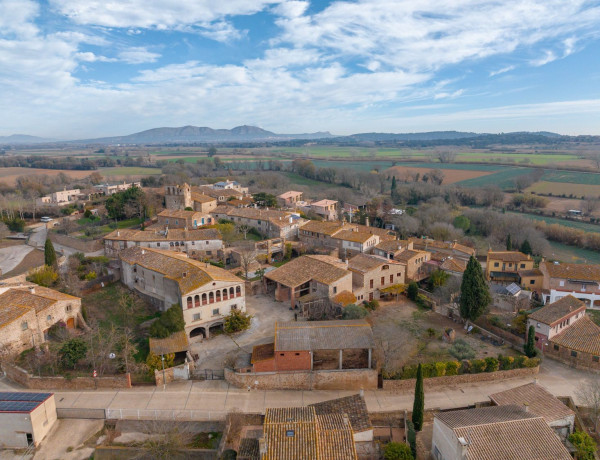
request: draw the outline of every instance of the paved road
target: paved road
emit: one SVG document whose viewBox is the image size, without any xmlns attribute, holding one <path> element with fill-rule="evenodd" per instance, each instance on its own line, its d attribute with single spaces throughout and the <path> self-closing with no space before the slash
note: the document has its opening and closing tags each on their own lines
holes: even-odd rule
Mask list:
<svg viewBox="0 0 600 460">
<path fill-rule="evenodd" d="M 165 390 L 161 387 L 138 387 L 127 390 L 63 391 L 55 391 L 57 407 L 62 408 L 97 409 L 112 409 L 118 418 L 119 409 L 126 415 L 135 417 L 138 409 L 144 415 L 154 416 L 155 412 L 162 415 L 160 411 L 196 411 L 194 418 L 223 418 L 226 412 L 235 409 L 246 412 L 263 412 L 268 407 L 300 406 L 356 393 L 355 391 L 270 391 L 246 390 L 232 387 L 222 381 L 185 381 L 168 384 Z M 534 378 L 528 377 L 494 382 L 458 385 L 434 391 L 425 391 L 426 408 L 446 409 L 465 406 L 488 400 L 488 395 L 531 382 Z M 577 401 L 575 393 L 580 382 L 597 376 L 565 367 L 558 363 L 546 360 L 538 376 L 539 383 L 558 396 L 571 396 Z M 365 399 L 369 410 L 374 412 L 394 410 L 411 410 L 413 402 L 412 391 L 399 393 L 380 390 L 365 391 Z"/>
<path fill-rule="evenodd" d="M 9 246 L 4 248 L 0 248 L 0 269 L 2 274 L 8 273 L 18 266 L 29 253 L 35 249 L 31 246 L 25 245 L 16 245 L 14 246 Z"/>
</svg>

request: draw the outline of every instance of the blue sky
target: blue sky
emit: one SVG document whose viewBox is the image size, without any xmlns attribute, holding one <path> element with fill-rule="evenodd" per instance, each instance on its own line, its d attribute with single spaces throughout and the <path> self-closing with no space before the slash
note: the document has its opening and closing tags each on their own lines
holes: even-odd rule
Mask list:
<svg viewBox="0 0 600 460">
<path fill-rule="evenodd" d="M 66 139 L 126 134 L 155 127 L 192 125 L 227 128 L 250 123 L 282 134 L 327 130 L 337 134 L 447 130 L 494 132 L 549 130 L 565 134 L 600 134 L 600 2 L 579 0 L 513 0 L 509 1 L 445 0 L 277 1 L 265 0 L 0 0 L 0 135 L 19 133 Z"/>
</svg>

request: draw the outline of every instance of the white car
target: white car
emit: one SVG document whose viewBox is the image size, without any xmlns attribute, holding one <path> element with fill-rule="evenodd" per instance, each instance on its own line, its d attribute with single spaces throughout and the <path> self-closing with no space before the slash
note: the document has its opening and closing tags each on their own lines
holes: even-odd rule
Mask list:
<svg viewBox="0 0 600 460">
<path fill-rule="evenodd" d="M 41 222 L 46 223 L 51 222 L 53 219 L 49 217 L 45 216 L 40 219 Z"/>
</svg>

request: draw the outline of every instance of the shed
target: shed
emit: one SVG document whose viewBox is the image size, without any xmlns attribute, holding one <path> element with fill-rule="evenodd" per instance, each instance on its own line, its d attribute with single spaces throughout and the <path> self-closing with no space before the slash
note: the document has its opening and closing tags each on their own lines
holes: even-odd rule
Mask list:
<svg viewBox="0 0 600 460">
<path fill-rule="evenodd" d="M 26 448 L 30 446 L 37 446 L 44 438 L 50 430 L 57 419 L 56 407 L 53 393 L 5 392 L 0 392 L 0 447 L 13 448 Z"/>
</svg>

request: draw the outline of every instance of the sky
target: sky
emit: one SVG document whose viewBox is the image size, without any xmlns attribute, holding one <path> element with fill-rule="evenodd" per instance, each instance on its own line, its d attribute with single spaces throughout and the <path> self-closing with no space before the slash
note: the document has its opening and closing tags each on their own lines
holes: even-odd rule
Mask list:
<svg viewBox="0 0 600 460">
<path fill-rule="evenodd" d="M 355 1 L 177 0 L 0 0 L 0 136 L 21 133 L 57 139 L 78 139 L 127 134 L 157 127 L 190 125 L 229 129 L 246 123 L 279 133 L 327 131 L 340 135 L 363 132 L 416 132 L 446 130 L 482 132 L 551 131 L 563 134 L 600 134 L 600 0 L 361 0 Z"/>
</svg>

